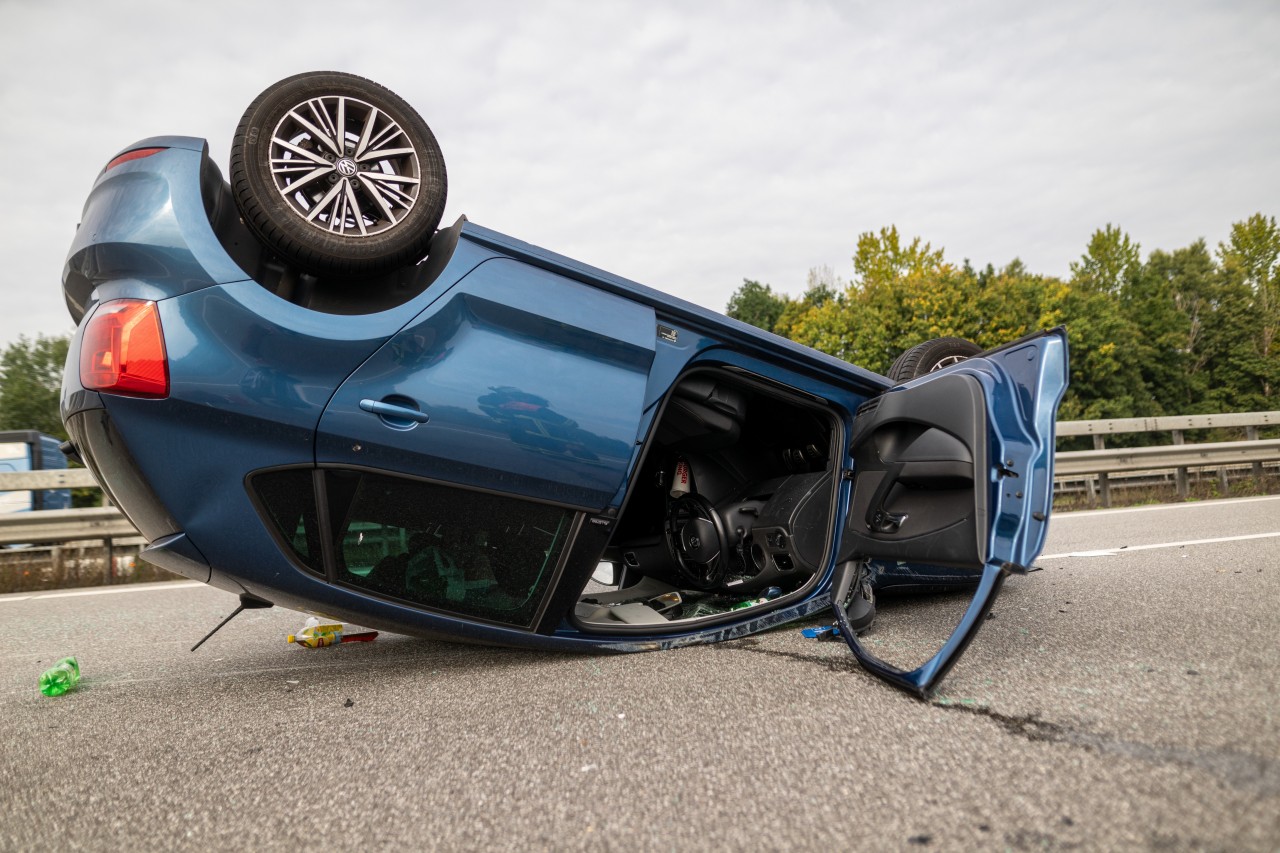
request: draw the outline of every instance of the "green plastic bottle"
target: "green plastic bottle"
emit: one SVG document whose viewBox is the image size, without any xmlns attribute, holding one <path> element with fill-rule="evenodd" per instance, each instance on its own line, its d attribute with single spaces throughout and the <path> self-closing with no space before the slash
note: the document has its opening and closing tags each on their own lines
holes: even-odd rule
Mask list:
<svg viewBox="0 0 1280 853">
<path fill-rule="evenodd" d="M 80 680 L 80 672 L 78 663 L 75 657 L 67 657 L 58 661 L 54 666 L 43 673 L 40 677 L 39 684 L 41 692 L 47 696 L 59 696 L 74 688 Z"/>
</svg>

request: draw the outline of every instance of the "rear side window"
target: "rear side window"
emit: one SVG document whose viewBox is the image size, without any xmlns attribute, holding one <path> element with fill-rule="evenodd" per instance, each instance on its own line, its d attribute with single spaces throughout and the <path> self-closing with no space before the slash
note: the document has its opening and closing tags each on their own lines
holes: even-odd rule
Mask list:
<svg viewBox="0 0 1280 853">
<path fill-rule="evenodd" d="M 331 524 L 334 528 L 335 581 L 437 610 L 523 627 L 530 626 L 551 583 L 575 519 L 575 512 L 522 500 L 364 472 L 330 471 L 326 482 Z"/>
<path fill-rule="evenodd" d="M 263 513 L 272 524 L 278 537 L 304 566 L 320 575 L 324 573 L 320 534 L 314 496 L 312 469 L 295 469 L 267 472 L 253 476 L 251 484 Z"/>
</svg>

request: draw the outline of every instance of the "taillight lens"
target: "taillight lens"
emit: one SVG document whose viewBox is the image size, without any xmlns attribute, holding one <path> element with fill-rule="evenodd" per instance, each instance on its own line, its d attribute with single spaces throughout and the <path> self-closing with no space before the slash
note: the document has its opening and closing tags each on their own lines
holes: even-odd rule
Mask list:
<svg viewBox="0 0 1280 853">
<path fill-rule="evenodd" d="M 105 303 L 93 314 L 85 328 L 82 339 L 80 369 L 81 383 L 86 389 L 136 397 L 161 398 L 168 396 L 169 384 L 166 354 L 157 305 L 152 301 L 122 299 Z"/>
<path fill-rule="evenodd" d="M 104 173 L 117 166 L 130 161 L 148 157 L 166 150 L 168 148 L 158 147 L 146 148 L 136 149 L 124 153 L 116 157 L 107 164 L 103 170 Z"/>
</svg>

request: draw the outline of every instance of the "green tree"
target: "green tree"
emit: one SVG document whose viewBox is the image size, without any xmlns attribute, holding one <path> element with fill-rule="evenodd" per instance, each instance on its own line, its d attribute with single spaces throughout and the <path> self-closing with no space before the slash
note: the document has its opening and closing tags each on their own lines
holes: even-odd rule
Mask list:
<svg viewBox="0 0 1280 853">
<path fill-rule="evenodd" d="M 997 272 L 991 265 L 976 277 L 976 304 L 977 324 L 968 337 L 986 350 L 1046 327 L 1042 318 L 1047 295 L 1063 285 L 1057 278 L 1031 274 L 1020 260 L 1016 259 Z"/>
<path fill-rule="evenodd" d="M 1071 350 L 1071 381 L 1060 409 L 1059 419 L 1066 420 L 1132 417 L 1153 414 L 1154 407 L 1142 381 L 1141 373 L 1133 353 L 1136 333 L 1132 325 L 1119 311 L 1117 301 L 1113 296 L 1070 283 L 1061 283 L 1047 294 L 1040 325 L 1047 327 L 1065 324 L 1068 330 Z"/>
<path fill-rule="evenodd" d="M 1071 265 L 1072 276 L 1066 286 L 1047 295 L 1045 316 L 1067 325 L 1071 340 L 1072 362 L 1071 386 L 1061 408 L 1063 419 L 1118 418 L 1158 414 L 1159 407 L 1144 380 L 1139 362 L 1145 355 L 1141 330 L 1122 309 L 1124 294 L 1130 292 L 1142 272 L 1140 246 L 1118 227 L 1109 224 L 1093 233 L 1083 257 Z"/>
<path fill-rule="evenodd" d="M 69 338 L 65 336 L 46 337 L 41 335 L 32 340 L 23 336 L 8 346 L 0 357 L 0 430 L 34 429 L 63 439 L 67 438 L 59 413 L 59 404 L 62 374 L 68 351 Z"/>
<path fill-rule="evenodd" d="M 1038 329 L 1067 324 L 1071 343 L 1072 382 L 1062 407 L 1062 418 L 1109 418 L 1274 408 L 1280 377 L 1280 232 L 1275 219 L 1258 214 L 1233 225 L 1231 235 L 1212 257 L 1203 240 L 1172 252 L 1154 251 L 1144 264 L 1139 244 L 1120 228 L 1109 224 L 1093 233 L 1069 280 L 1034 275 L 1018 259 L 999 270 L 989 264 L 977 271 L 967 259 L 959 268 L 947 262 L 943 252 L 918 237 L 907 240 L 892 226 L 859 235 L 853 260 L 855 275 L 851 282 L 837 282 L 828 270 L 810 272 L 809 288 L 799 300 L 764 289 L 764 295 L 781 301 L 780 314 L 767 314 L 776 333 L 872 370 L 883 372 L 905 348 L 935 337 L 958 336 L 990 349 Z"/>
<path fill-rule="evenodd" d="M 1206 326 L 1219 303 L 1218 271 L 1202 239 L 1171 253 L 1158 250 L 1151 253 L 1142 271 L 1123 292 L 1122 303 L 1126 315 L 1138 328 L 1140 335 L 1137 354 L 1145 382 L 1163 414 L 1183 414 L 1209 411 L 1205 403 L 1208 386 L 1210 352 L 1205 337 Z"/>
<path fill-rule="evenodd" d="M 1072 282 L 1077 286 L 1096 292 L 1112 294 L 1119 294 L 1127 283 L 1140 274 L 1141 266 L 1140 246 L 1118 227 L 1108 224 L 1105 228 L 1095 231 L 1091 238 L 1086 252 L 1080 260 L 1071 264 Z"/>
<path fill-rule="evenodd" d="M 1263 376 L 1265 368 L 1258 355 L 1257 342 L 1262 334 L 1261 318 L 1254 305 L 1251 290 L 1238 278 L 1219 268 L 1215 290 L 1215 306 L 1205 319 L 1204 342 L 1207 381 L 1201 409 L 1211 412 L 1256 411 L 1275 408 L 1275 399 L 1266 397 Z"/>
<path fill-rule="evenodd" d="M 1259 212 L 1243 222 L 1233 224 L 1229 240 L 1219 246 L 1218 253 L 1228 288 L 1235 284 L 1243 289 L 1241 296 L 1247 294 L 1257 319 L 1257 326 L 1252 343 L 1256 363 L 1245 369 L 1256 376 L 1262 397 L 1271 400 L 1280 386 L 1280 276 L 1280 231 L 1274 217 L 1265 217 Z"/>
<path fill-rule="evenodd" d="M 805 298 L 786 307 L 776 331 L 798 341 L 877 372 L 884 372 L 904 349 L 936 337 L 957 336 L 979 341 L 990 338 L 989 326 L 1004 326 L 1009 314 L 1020 315 L 1014 323 L 1021 331 L 1039 314 L 1038 299 L 1005 299 L 998 291 L 1012 282 L 1008 277 L 996 280 L 993 268 L 980 277 L 967 262 L 960 269 L 946 261 L 943 249 L 936 249 L 918 237 L 906 241 L 894 225 L 860 235 L 853 261 L 856 277 L 851 284 L 835 287 L 829 275 L 815 283 L 813 272 Z M 994 282 L 984 301 L 981 290 Z"/>
<path fill-rule="evenodd" d="M 783 296 L 775 294 L 769 285 L 763 285 L 753 280 L 744 279 L 741 287 L 730 297 L 726 309 L 726 315 L 768 331 L 773 331 L 787 304 L 787 299 Z"/>
<path fill-rule="evenodd" d="M 884 372 L 902 350 L 929 337 L 922 329 L 950 322 L 948 307 L 956 270 L 945 262 L 944 253 L 917 237 L 905 242 L 894 225 L 859 235 L 853 260 L 855 278 L 840 301 L 826 303 L 812 318 L 814 322 L 798 324 L 801 331 L 815 340 L 812 345 L 873 371 Z"/>
<path fill-rule="evenodd" d="M 836 294 L 831 298 L 823 298 L 821 293 L 816 301 L 801 300 L 795 311 L 786 313 L 781 322 L 786 324 L 786 333 L 792 340 L 842 359 L 877 369 L 860 356 L 864 328 L 874 320 L 868 312 L 861 309 L 858 303 L 858 291 L 850 288 L 843 293 Z"/>
<path fill-rule="evenodd" d="M 937 272 L 944 264 L 943 250 L 933 250 L 931 245 L 916 237 L 908 244 L 904 245 L 896 227 L 892 225 L 881 229 L 878 233 L 866 232 L 859 236 L 853 261 L 858 284 L 863 290 L 900 281 L 911 274 L 926 275 Z"/>
</svg>

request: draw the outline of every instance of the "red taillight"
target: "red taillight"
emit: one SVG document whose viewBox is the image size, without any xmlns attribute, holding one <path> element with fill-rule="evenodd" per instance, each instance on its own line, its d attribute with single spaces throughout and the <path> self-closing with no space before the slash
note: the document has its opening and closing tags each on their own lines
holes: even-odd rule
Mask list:
<svg viewBox="0 0 1280 853">
<path fill-rule="evenodd" d="M 130 299 L 122 299 L 105 303 L 93 314 L 85 328 L 81 346 L 80 379 L 86 389 L 136 397 L 161 398 L 168 396 L 169 386 L 166 354 L 156 302 Z"/>
<path fill-rule="evenodd" d="M 168 149 L 161 147 L 137 149 L 121 154 L 109 162 L 103 170 L 105 172 L 117 166 L 130 161 L 150 156 L 161 152 Z"/>
</svg>

